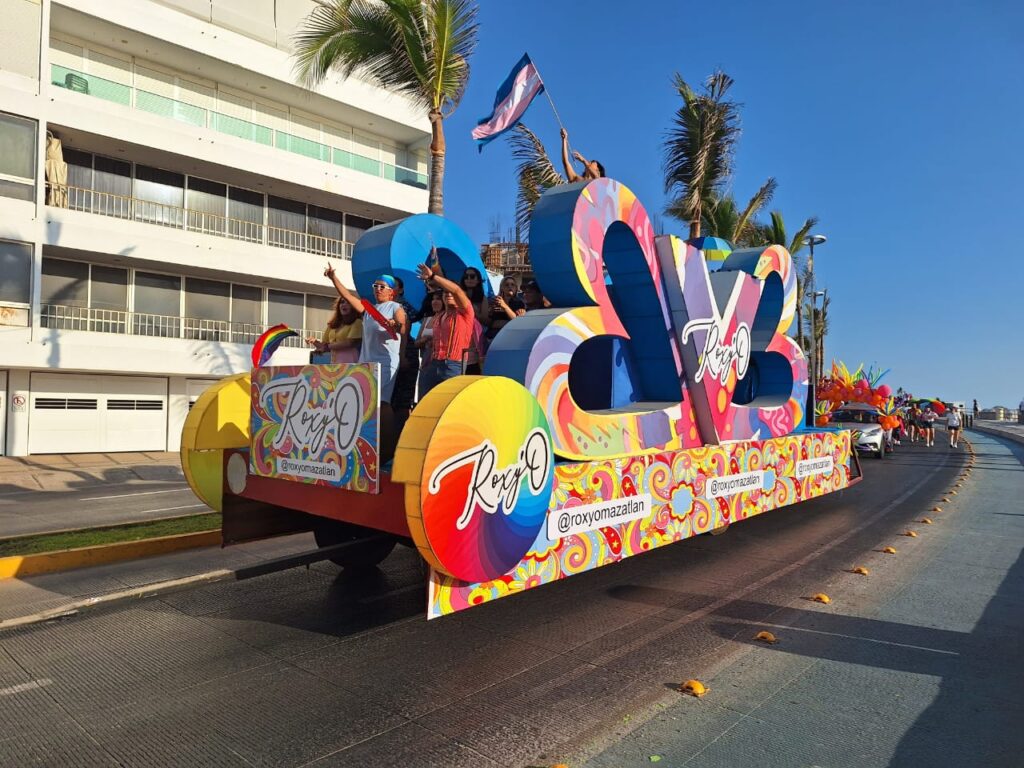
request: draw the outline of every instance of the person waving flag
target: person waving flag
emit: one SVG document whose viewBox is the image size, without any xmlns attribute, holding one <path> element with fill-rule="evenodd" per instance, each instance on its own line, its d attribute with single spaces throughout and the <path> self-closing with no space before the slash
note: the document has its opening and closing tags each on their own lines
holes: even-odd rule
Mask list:
<svg viewBox="0 0 1024 768">
<path fill-rule="evenodd" d="M 472 130 L 472 137 L 476 140 L 479 151 L 488 143 L 514 127 L 520 120 L 534 98 L 546 90 L 538 71 L 528 54 L 525 54 L 512 70 L 497 92 L 492 113 L 479 121 L 477 127 Z"/>
</svg>

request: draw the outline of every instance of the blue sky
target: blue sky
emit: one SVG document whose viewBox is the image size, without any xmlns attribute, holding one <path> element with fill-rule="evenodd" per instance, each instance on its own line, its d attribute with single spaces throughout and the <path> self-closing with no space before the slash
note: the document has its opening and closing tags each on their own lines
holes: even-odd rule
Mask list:
<svg viewBox="0 0 1024 768">
<path fill-rule="evenodd" d="M 610 175 L 633 189 L 653 215 L 663 209 L 661 143 L 678 102 L 669 84 L 674 71 L 696 85 L 719 67 L 736 79 L 731 95 L 742 104 L 742 131 L 731 187 L 743 202 L 771 175 L 780 183 L 771 208 L 783 211 L 790 232 L 814 214 L 829 242 L 816 250 L 816 281 L 832 298 L 826 357 L 893 368 L 886 382 L 922 395 L 1014 406 L 1024 395 L 1024 255 L 1020 244 L 1024 185 L 1024 3 L 994 0 L 990 2 L 688 2 L 668 0 L 570 2 L 566 0 L 482 0 L 479 41 L 469 88 L 457 113 L 447 121 L 446 214 L 482 243 L 498 217 L 506 230 L 513 222 L 515 179 L 508 142 L 498 139 L 479 156 L 468 134 L 479 118 L 488 113 L 498 86 L 525 50 L 532 55 L 577 149 L 602 161 Z M 534 103 L 524 121 L 545 140 L 553 157 L 559 150 L 558 126 L 544 97 Z M 663 216 L 664 231 L 685 235 L 685 225 Z"/>
</svg>

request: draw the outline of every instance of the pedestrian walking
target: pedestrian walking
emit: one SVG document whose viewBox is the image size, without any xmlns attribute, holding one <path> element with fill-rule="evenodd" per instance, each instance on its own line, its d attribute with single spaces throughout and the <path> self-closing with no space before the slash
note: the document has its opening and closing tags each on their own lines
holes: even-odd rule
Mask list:
<svg viewBox="0 0 1024 768">
<path fill-rule="evenodd" d="M 957 448 L 962 425 L 962 416 L 957 406 L 953 405 L 947 414 L 947 427 L 949 434 L 950 448 Z"/>
<path fill-rule="evenodd" d="M 934 426 L 935 422 L 938 418 L 938 415 L 929 404 L 925 408 L 920 417 L 920 422 L 926 446 L 930 447 L 934 445 L 934 439 L 935 431 Z"/>
</svg>

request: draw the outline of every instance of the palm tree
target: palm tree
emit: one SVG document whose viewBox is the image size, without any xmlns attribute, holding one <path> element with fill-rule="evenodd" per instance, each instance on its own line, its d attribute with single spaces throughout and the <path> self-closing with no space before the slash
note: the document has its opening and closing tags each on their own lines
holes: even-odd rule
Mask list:
<svg viewBox="0 0 1024 768">
<path fill-rule="evenodd" d="M 828 332 L 828 311 L 830 300 L 825 292 L 821 306 L 817 307 L 812 304 L 806 306 L 801 314 L 805 314 L 808 323 L 813 325 L 813 338 L 808 343 L 808 348 L 814 344 L 815 369 L 809 374 L 815 382 L 820 381 L 824 368 L 824 339 Z"/>
<path fill-rule="evenodd" d="M 758 245 L 763 241 L 760 229 L 755 218 L 761 209 L 770 202 L 777 187 L 775 178 L 769 178 L 748 202 L 741 212 L 737 207 L 735 199 L 730 195 L 705 201 L 703 217 L 707 235 L 721 237 L 738 246 Z"/>
<path fill-rule="evenodd" d="M 808 218 L 792 238 L 788 238 L 784 221 L 781 211 L 771 211 L 769 224 L 758 225 L 758 232 L 764 243 L 769 244 L 780 245 L 787 248 L 794 260 L 794 266 L 797 276 L 797 307 L 802 308 L 804 304 L 804 287 L 807 274 L 807 268 L 800 270 L 797 255 L 806 245 L 805 240 L 810 232 L 818 223 L 818 217 Z M 803 330 L 804 312 L 800 309 L 797 313 L 798 333 L 798 344 L 803 351 L 808 351 L 809 345 L 805 341 Z"/>
<path fill-rule="evenodd" d="M 529 221 L 534 207 L 544 192 L 551 188 L 567 183 L 567 179 L 556 169 L 539 138 L 524 123 L 519 123 L 509 137 L 512 148 L 513 156 L 518 162 L 516 173 L 518 178 L 515 220 L 517 234 L 527 233 L 529 229 Z"/>
<path fill-rule="evenodd" d="M 383 87 L 408 96 L 427 113 L 432 131 L 428 211 L 439 215 L 443 214 L 443 185 L 445 162 L 445 143 L 443 122 L 457 107 L 465 90 L 470 73 L 469 58 L 477 42 L 476 4 L 470 0 L 316 0 L 317 4 L 294 36 L 297 77 L 304 86 L 312 88 L 323 81 L 330 70 L 337 69 L 345 78 L 357 73 Z"/>
<path fill-rule="evenodd" d="M 722 71 L 716 71 L 707 80 L 701 93 L 695 92 L 677 72 L 673 84 L 683 102 L 676 113 L 666 139 L 664 154 L 665 190 L 673 196 L 666 210 L 667 214 L 689 223 L 691 239 L 701 236 L 701 225 L 707 201 L 722 197 L 722 189 L 730 174 L 734 149 L 739 136 L 739 105 L 724 98 L 734 81 Z"/>
</svg>

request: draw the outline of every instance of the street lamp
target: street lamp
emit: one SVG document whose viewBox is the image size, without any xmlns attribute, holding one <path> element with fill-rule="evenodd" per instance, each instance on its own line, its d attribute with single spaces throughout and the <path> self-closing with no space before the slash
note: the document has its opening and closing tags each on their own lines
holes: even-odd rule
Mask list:
<svg viewBox="0 0 1024 768">
<path fill-rule="evenodd" d="M 812 303 L 810 316 L 811 332 L 811 343 L 809 353 L 810 370 L 807 408 L 805 413 L 808 421 L 813 424 L 816 402 L 816 378 L 817 368 L 815 358 L 816 337 L 814 311 L 814 249 L 816 245 L 824 244 L 827 240 L 826 236 L 819 234 L 813 234 L 804 238 L 803 243 L 809 247 L 808 270 L 807 283 L 804 290 L 805 295 L 810 294 Z M 803 312 L 803 307 L 799 307 L 799 311 Z"/>
</svg>

